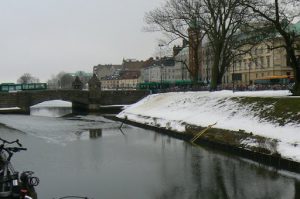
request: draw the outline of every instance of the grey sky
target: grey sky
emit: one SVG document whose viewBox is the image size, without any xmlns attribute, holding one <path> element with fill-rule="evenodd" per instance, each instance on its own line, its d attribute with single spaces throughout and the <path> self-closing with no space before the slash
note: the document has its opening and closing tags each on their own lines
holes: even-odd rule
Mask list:
<svg viewBox="0 0 300 199">
<path fill-rule="evenodd" d="M 15 82 L 23 74 L 27 72 L 38 78 L 42 81 L 49 79 L 51 75 L 59 73 L 60 71 L 73 72 L 80 70 L 91 72 L 94 65 L 101 64 L 120 64 L 123 58 L 128 58 L 145 59 L 156 54 L 159 35 L 158 33 L 146 33 L 142 31 L 144 24 L 144 13 L 160 5 L 163 0 L 0 0 L 0 83 L 7 82 Z"/>
</svg>

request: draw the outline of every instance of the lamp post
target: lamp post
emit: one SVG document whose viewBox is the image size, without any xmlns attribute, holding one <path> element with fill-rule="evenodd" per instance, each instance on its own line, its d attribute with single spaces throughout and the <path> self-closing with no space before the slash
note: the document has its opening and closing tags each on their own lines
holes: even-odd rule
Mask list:
<svg viewBox="0 0 300 199">
<path fill-rule="evenodd" d="M 184 66 L 182 62 L 181 65 L 181 79 L 184 80 Z"/>
<path fill-rule="evenodd" d="M 161 47 L 165 46 L 162 44 L 157 45 L 159 46 L 160 50 L 160 86 L 162 89 L 162 67 L 163 69 L 162 60 L 161 51 Z"/>
<path fill-rule="evenodd" d="M 233 67 L 232 80 L 232 90 L 234 93 L 234 88 L 235 84 L 234 86 L 235 74 L 235 62 L 234 58 L 235 58 L 233 54 Z"/>
<path fill-rule="evenodd" d="M 249 86 L 251 86 L 250 74 L 251 64 L 251 63 L 248 64 L 249 70 L 248 74 L 249 73 L 248 75 L 249 77 Z"/>
<path fill-rule="evenodd" d="M 235 88 L 235 83 L 234 85 L 235 81 L 234 83 L 235 79 L 235 55 L 236 51 L 235 50 L 231 50 L 232 54 L 233 54 L 232 61 L 233 65 L 232 63 L 233 68 L 232 75 L 232 91 L 234 92 L 235 91 L 234 86 Z"/>
</svg>

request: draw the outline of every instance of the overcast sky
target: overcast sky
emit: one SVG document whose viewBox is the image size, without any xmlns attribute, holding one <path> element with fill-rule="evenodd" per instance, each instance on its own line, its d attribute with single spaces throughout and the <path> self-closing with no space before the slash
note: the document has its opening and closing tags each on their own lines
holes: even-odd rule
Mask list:
<svg viewBox="0 0 300 199">
<path fill-rule="evenodd" d="M 145 26 L 144 17 L 145 12 L 149 11 L 162 4 L 163 0 L 0 0 L 0 83 L 7 82 L 16 82 L 19 77 L 25 73 L 29 73 L 43 81 L 47 80 L 53 75 L 55 75 L 62 71 L 69 72 L 74 72 L 80 70 L 88 72 L 92 72 L 92 66 L 100 64 L 121 64 L 123 58 L 147 59 L 151 56 L 155 56 L 158 50 L 158 42 L 160 35 L 156 33 L 143 32 L 143 26 Z"/>
</svg>

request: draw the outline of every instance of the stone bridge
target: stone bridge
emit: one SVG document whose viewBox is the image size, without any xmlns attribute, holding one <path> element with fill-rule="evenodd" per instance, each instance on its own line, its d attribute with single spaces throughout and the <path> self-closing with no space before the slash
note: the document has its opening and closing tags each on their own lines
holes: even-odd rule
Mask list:
<svg viewBox="0 0 300 199">
<path fill-rule="evenodd" d="M 72 102 L 72 108 L 75 110 L 94 111 L 98 111 L 101 107 L 111 105 L 126 105 L 134 103 L 149 94 L 147 91 L 138 91 L 134 90 L 130 91 L 106 91 L 94 92 L 82 90 L 45 90 L 41 91 L 26 91 L 11 93 L 0 93 L 0 108 L 7 108 L 18 107 L 22 110 L 20 112 L 28 114 L 30 111 L 30 107 L 45 101 L 54 100 L 62 100 Z"/>
</svg>

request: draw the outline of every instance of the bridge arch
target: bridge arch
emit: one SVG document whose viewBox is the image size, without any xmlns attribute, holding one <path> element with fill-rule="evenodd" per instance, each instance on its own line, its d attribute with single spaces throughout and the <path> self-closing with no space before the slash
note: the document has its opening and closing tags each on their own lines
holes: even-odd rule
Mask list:
<svg viewBox="0 0 300 199">
<path fill-rule="evenodd" d="M 46 91 L 32 92 L 30 97 L 30 99 L 31 97 L 29 106 L 31 106 L 47 101 L 55 100 L 59 100 L 68 101 L 73 103 L 84 104 L 88 105 L 89 103 L 89 93 L 88 91 L 68 90 L 44 90 Z"/>
</svg>

